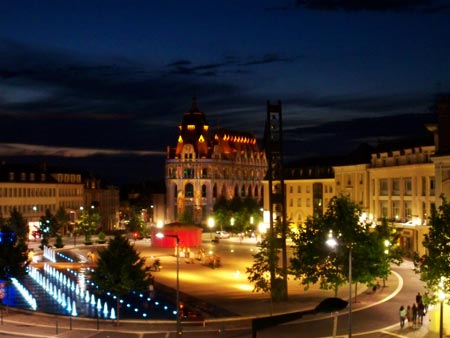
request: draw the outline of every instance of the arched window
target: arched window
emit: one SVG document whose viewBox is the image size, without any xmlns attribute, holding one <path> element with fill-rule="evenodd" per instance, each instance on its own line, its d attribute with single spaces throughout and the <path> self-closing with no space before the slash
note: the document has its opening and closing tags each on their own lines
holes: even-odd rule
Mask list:
<svg viewBox="0 0 450 338">
<path fill-rule="evenodd" d="M 207 194 L 207 189 L 206 185 L 202 185 L 201 190 L 202 197 L 205 198 Z"/>
<path fill-rule="evenodd" d="M 185 197 L 190 198 L 192 198 L 194 195 L 194 189 L 192 184 L 191 183 L 187 183 L 185 186 Z"/>
</svg>

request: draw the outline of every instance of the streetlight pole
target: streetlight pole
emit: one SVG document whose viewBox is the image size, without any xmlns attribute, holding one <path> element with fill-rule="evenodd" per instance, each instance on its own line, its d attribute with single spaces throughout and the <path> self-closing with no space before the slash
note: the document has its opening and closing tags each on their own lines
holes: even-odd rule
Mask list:
<svg viewBox="0 0 450 338">
<path fill-rule="evenodd" d="M 348 251 L 349 249 L 348 256 L 348 281 L 349 285 L 348 296 L 348 337 L 351 338 L 352 336 L 352 247 L 351 242 L 348 246 Z M 326 241 L 326 244 L 330 247 L 334 248 L 338 245 L 337 241 L 333 236 L 331 230 Z"/>
<path fill-rule="evenodd" d="M 210 238 L 212 241 L 212 230 L 215 224 L 215 222 L 213 218 L 211 217 L 209 218 L 208 219 L 208 226 L 210 230 Z"/>
<path fill-rule="evenodd" d="M 180 297 L 179 276 L 180 265 L 179 244 L 180 240 L 178 235 L 167 235 L 162 233 L 158 233 L 155 235 L 159 238 L 168 237 L 175 238 L 176 242 L 176 308 L 177 306 L 176 315 L 176 327 L 177 335 L 181 336 L 183 334 L 181 324 L 180 303 Z"/>
<path fill-rule="evenodd" d="M 349 282 L 349 294 L 348 307 L 349 311 L 348 316 L 348 337 L 351 338 L 352 336 L 352 247 L 350 244 L 349 249 L 349 258 L 348 256 L 349 266 L 348 276 Z"/>
<path fill-rule="evenodd" d="M 441 279 L 439 285 L 439 290 L 438 295 L 440 302 L 440 319 L 439 334 L 439 338 L 443 338 L 443 318 L 444 306 L 443 308 L 445 298 L 444 287 L 444 277 L 441 277 Z"/>
</svg>

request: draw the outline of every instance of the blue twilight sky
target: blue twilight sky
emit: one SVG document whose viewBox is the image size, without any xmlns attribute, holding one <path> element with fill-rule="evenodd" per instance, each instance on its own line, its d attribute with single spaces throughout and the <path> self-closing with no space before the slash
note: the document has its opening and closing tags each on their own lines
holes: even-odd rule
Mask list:
<svg viewBox="0 0 450 338">
<path fill-rule="evenodd" d="M 0 2 L 0 159 L 46 160 L 51 164 L 65 163 L 98 173 L 115 182 L 146 180 L 163 176 L 163 163 L 166 145 L 175 145 L 178 126 L 194 95 L 211 126 L 253 132 L 262 141 L 267 101 L 282 101 L 287 159 L 347 153 L 359 144 L 421 133 L 437 94 L 450 92 L 450 0 L 243 0 L 213 1 L 66 0 L 4 1 Z"/>
</svg>

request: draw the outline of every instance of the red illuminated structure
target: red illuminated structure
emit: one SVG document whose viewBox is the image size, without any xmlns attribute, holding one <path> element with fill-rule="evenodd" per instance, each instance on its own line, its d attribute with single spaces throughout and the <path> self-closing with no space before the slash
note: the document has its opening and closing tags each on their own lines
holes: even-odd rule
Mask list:
<svg viewBox="0 0 450 338">
<path fill-rule="evenodd" d="M 202 228 L 190 224 L 174 222 L 176 223 L 166 224 L 162 229 L 156 228 L 152 228 L 152 245 L 156 247 L 173 248 L 176 246 L 176 240 L 174 236 L 178 236 L 179 242 L 180 247 L 197 247 L 201 246 L 202 242 Z M 165 237 L 160 238 L 155 234 L 162 233 Z"/>
</svg>

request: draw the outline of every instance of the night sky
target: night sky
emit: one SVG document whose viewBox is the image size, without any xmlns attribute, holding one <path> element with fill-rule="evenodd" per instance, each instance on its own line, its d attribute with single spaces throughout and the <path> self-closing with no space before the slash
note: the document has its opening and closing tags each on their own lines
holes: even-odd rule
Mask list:
<svg viewBox="0 0 450 338">
<path fill-rule="evenodd" d="M 363 142 L 375 143 L 385 139 L 415 135 L 425 132 L 423 123 L 434 117 L 430 111 L 437 94 L 450 92 L 450 0 L 309 0 L 147 1 L 68 0 L 10 1 L 0 1 L 0 161 L 40 161 L 44 159 L 50 164 L 62 164 L 96 173 L 114 183 L 138 182 L 162 177 L 166 146 L 176 144 L 177 128 L 194 95 L 211 126 L 252 132 L 262 141 L 266 112 L 266 101 L 282 101 L 286 160 L 321 155 L 338 155 L 347 153 Z"/>
</svg>

